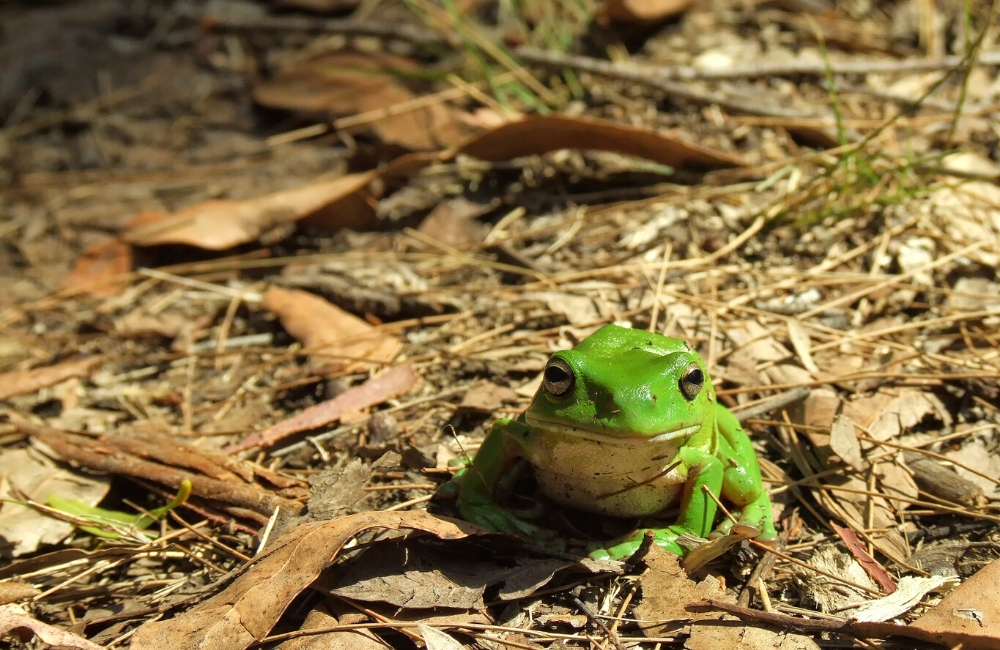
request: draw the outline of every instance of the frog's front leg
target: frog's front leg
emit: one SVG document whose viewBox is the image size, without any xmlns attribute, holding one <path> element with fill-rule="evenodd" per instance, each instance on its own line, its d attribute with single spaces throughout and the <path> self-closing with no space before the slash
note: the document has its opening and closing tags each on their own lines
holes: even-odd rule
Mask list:
<svg viewBox="0 0 1000 650">
<path fill-rule="evenodd" d="M 500 419 L 494 425 L 477 452 L 470 466 L 460 472 L 454 479 L 458 484 L 457 507 L 465 520 L 495 531 L 530 538 L 547 537 L 542 529 L 521 519 L 499 504 L 495 495 L 497 485 L 524 453 L 520 443 L 531 431 L 525 423 L 508 419 Z"/>
<path fill-rule="evenodd" d="M 718 496 L 724 479 L 723 465 L 715 455 L 699 449 L 682 447 L 677 456 L 688 469 L 688 480 L 685 485 L 678 519 L 673 525 L 659 529 L 640 529 L 604 549 L 600 548 L 590 552 L 590 557 L 597 558 L 623 559 L 631 556 L 639 547 L 647 530 L 652 532 L 656 545 L 683 557 L 687 551 L 675 540 L 680 536 L 686 534 L 705 538 L 711 530 L 718 504 L 706 491 Z"/>
<path fill-rule="evenodd" d="M 756 453 L 749 438 L 738 421 L 726 407 L 717 404 L 716 419 L 720 435 L 718 455 L 724 467 L 724 478 L 722 486 L 722 497 L 738 507 L 732 511 L 738 525 L 753 528 L 759 533 L 754 538 L 766 542 L 778 539 L 774 526 L 770 500 L 762 484 L 760 468 Z M 713 534 L 723 535 L 730 533 L 734 522 L 726 518 Z"/>
</svg>

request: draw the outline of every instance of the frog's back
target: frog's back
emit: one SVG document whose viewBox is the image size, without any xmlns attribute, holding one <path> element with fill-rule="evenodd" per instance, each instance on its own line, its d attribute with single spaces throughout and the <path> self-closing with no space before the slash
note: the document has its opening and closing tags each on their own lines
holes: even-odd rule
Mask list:
<svg viewBox="0 0 1000 650">
<path fill-rule="evenodd" d="M 682 351 L 690 351 L 690 347 L 682 340 L 668 337 L 642 330 L 623 327 L 612 324 L 601 327 L 574 348 L 581 352 L 596 352 L 610 354 L 625 352 L 629 350 L 640 349 L 650 353 L 663 356 Z"/>
</svg>

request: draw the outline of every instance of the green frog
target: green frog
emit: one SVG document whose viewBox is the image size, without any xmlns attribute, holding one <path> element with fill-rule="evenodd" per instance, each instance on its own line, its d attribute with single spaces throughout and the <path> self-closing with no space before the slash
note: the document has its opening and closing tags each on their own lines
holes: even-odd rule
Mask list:
<svg viewBox="0 0 1000 650">
<path fill-rule="evenodd" d="M 683 557 L 688 550 L 676 541 L 683 533 L 700 537 L 738 532 L 765 542 L 776 540 L 770 501 L 762 485 L 760 468 L 749 437 L 729 410 L 719 403 L 702 358 L 682 340 L 616 325 L 605 325 L 570 350 L 555 353 L 545 365 L 542 384 L 525 413 L 515 420 L 498 419 L 468 467 L 456 476 L 458 509 L 464 518 L 489 529 L 550 543 L 556 534 L 524 520 L 496 502 L 496 487 L 522 457 L 532 466 L 540 490 L 556 504 L 598 514 L 630 518 L 650 517 L 680 503 L 677 522 L 664 528 L 643 528 L 591 551 L 591 557 L 618 559 L 630 557 L 639 547 L 648 529 L 658 545 Z M 714 527 L 718 499 L 728 502 L 731 516 Z"/>
</svg>

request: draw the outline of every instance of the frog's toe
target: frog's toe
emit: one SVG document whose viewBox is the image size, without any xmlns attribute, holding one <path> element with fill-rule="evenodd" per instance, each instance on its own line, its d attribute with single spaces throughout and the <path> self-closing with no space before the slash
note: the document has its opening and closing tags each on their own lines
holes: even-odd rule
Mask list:
<svg viewBox="0 0 1000 650">
<path fill-rule="evenodd" d="M 758 531 L 755 537 L 762 541 L 772 540 L 777 538 L 772 519 L 770 503 L 765 497 L 744 507 L 738 518 L 738 524 L 742 526 L 753 528 Z"/>
<path fill-rule="evenodd" d="M 714 538 L 726 536 L 730 534 L 734 524 L 733 520 L 726 518 L 711 532 L 710 537 Z"/>
<path fill-rule="evenodd" d="M 779 537 L 773 525 L 770 521 L 766 521 L 764 526 L 761 531 L 756 537 L 757 541 L 768 544 L 774 543 L 778 541 Z"/>
<path fill-rule="evenodd" d="M 609 560 L 613 559 L 609 550 L 600 546 L 597 542 L 588 544 L 588 557 L 597 560 Z"/>
<path fill-rule="evenodd" d="M 449 480 L 449 481 L 439 486 L 435 491 L 435 497 L 442 499 L 453 499 L 457 498 L 461 487 L 459 482 L 455 480 Z"/>
<path fill-rule="evenodd" d="M 472 507 L 460 503 L 460 512 L 466 520 L 493 531 L 532 539 L 539 531 L 539 527 L 522 520 L 500 506 L 483 505 Z"/>
<path fill-rule="evenodd" d="M 591 558 L 600 559 L 624 560 L 634 555 L 642 545 L 647 530 L 652 533 L 654 543 L 666 550 L 680 556 L 685 555 L 685 549 L 675 542 L 676 538 L 684 531 L 678 531 L 670 528 L 662 529 L 640 529 L 627 536 L 617 539 L 604 547 L 597 543 L 591 543 L 588 547 L 588 554 Z"/>
</svg>

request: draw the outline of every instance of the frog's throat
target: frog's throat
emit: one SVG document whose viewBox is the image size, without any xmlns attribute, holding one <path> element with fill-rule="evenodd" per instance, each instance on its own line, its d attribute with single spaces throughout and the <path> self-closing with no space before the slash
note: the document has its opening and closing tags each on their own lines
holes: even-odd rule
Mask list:
<svg viewBox="0 0 1000 650">
<path fill-rule="evenodd" d="M 562 422 L 525 414 L 525 420 L 528 425 L 572 437 L 594 441 L 612 445 L 621 445 L 652 444 L 690 437 L 696 433 L 703 427 L 700 423 L 667 431 L 652 436 L 634 435 L 630 436 L 614 435 Z"/>
</svg>

